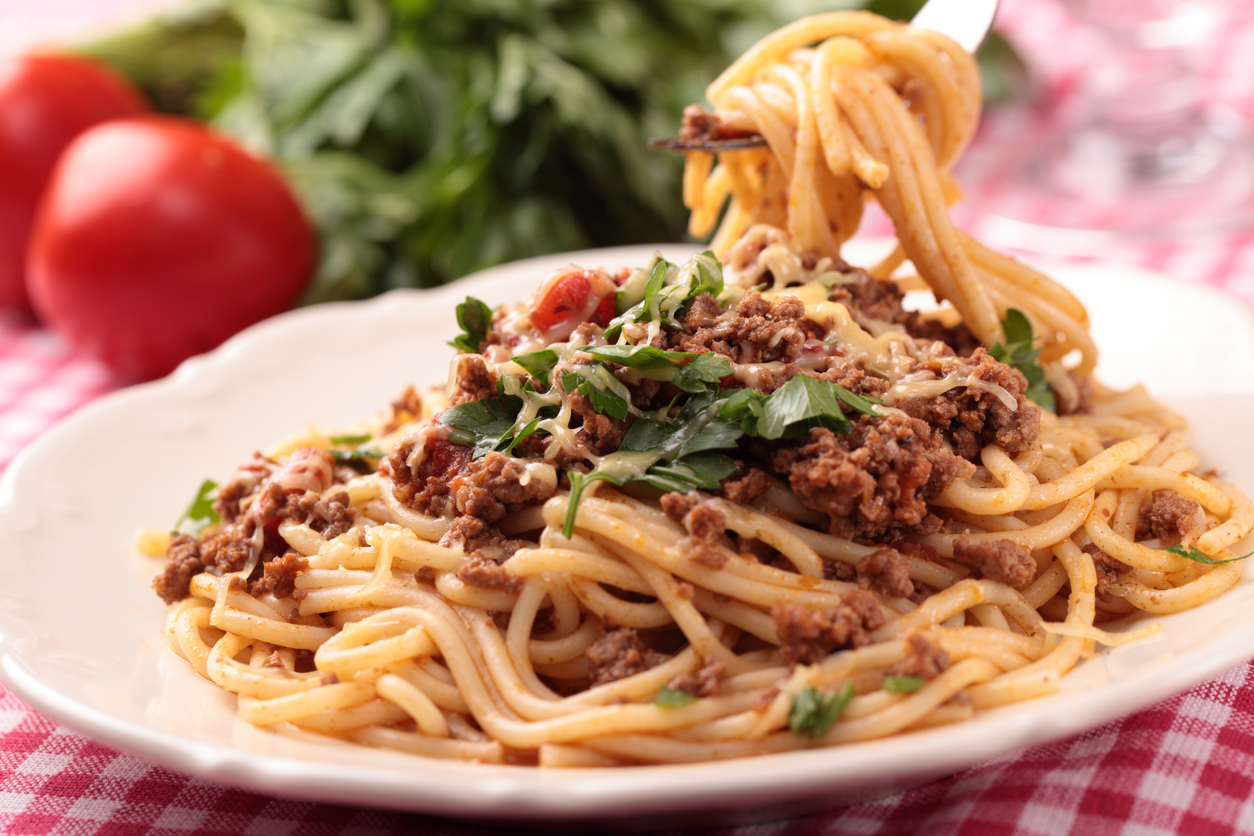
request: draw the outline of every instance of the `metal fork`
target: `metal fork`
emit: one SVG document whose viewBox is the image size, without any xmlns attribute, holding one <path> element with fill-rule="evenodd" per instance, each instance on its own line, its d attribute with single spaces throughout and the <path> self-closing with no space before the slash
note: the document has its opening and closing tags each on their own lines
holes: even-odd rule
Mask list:
<svg viewBox="0 0 1254 836">
<path fill-rule="evenodd" d="M 950 37 L 969 52 L 975 53 L 984 42 L 992 26 L 999 0 L 929 0 L 910 22 L 913 26 L 938 31 Z M 738 150 L 763 146 L 767 143 L 762 136 L 755 134 L 741 137 L 717 139 L 682 140 L 678 138 L 652 138 L 647 141 L 648 148 L 680 152 L 701 150 L 715 152 Z"/>
</svg>

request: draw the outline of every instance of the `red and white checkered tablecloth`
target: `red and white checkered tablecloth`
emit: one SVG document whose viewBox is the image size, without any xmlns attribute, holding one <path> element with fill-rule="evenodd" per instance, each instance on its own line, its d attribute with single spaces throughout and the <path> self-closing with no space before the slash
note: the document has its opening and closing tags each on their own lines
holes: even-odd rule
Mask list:
<svg viewBox="0 0 1254 836">
<path fill-rule="evenodd" d="M 1012 752 L 940 781 L 890 797 L 833 812 L 779 822 L 709 832 L 739 836 L 826 834 L 1058 834 L 1216 834 L 1254 831 L 1254 670 L 1248 663 L 1151 708 L 1061 742 Z M 0 832 L 12 834 L 385 834 L 417 832 L 458 836 L 495 831 L 403 813 L 287 800 L 201 781 L 101 746 L 48 719 L 0 688 Z M 112 373 L 25 318 L 0 312 L 0 467 L 59 418 L 119 385 Z M 1139 265 L 1226 290 L 1247 303 L 1254 303 L 1254 234 L 1187 243 L 1115 240 L 1098 242 L 1069 256 Z M 998 24 L 1028 59 L 1049 105 L 1073 95 L 1093 45 L 1057 0 L 1004 0 Z M 113 21 L 169 0 L 0 0 L 0 54 L 80 30 L 91 20 Z M 1223 19 L 1204 61 L 1206 94 L 1254 122 L 1254 0 L 1218 2 Z M 986 124 L 959 174 L 973 198 L 992 190 L 1007 154 L 1023 144 L 1024 120 L 997 117 Z M 959 224 L 978 236 L 996 233 L 996 225 L 972 210 L 958 211 Z M 1036 252 L 1057 259 L 1058 252 Z"/>
</svg>

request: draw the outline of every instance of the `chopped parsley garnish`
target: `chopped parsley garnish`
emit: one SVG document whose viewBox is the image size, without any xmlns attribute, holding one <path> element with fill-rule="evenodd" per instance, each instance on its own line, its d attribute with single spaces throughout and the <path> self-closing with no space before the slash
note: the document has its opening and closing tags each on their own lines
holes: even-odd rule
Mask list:
<svg viewBox="0 0 1254 836">
<path fill-rule="evenodd" d="M 887 676 L 883 682 L 883 690 L 892 693 L 912 693 L 921 689 L 924 685 L 925 681 L 922 677 L 916 676 Z"/>
<path fill-rule="evenodd" d="M 669 352 L 647 345 L 621 345 L 587 346 L 579 350 L 595 358 L 642 371 L 649 371 L 666 368 L 678 368 L 678 360 L 692 358 L 697 355 L 684 352 Z"/>
<path fill-rule="evenodd" d="M 512 361 L 522 367 L 533 377 L 544 385 L 549 386 L 549 374 L 559 361 L 557 353 L 551 349 L 543 349 L 543 350 L 521 354 L 511 357 Z"/>
<path fill-rule="evenodd" d="M 812 426 L 824 426 L 838 433 L 847 433 L 853 426 L 840 407 L 842 403 L 863 414 L 878 415 L 874 407 L 878 400 L 853 393 L 838 384 L 799 373 L 769 396 L 752 389 L 734 390 L 721 404 L 718 415 L 722 419 L 739 423 L 746 434 L 767 439 L 786 437 L 804 437 Z"/>
<path fill-rule="evenodd" d="M 819 691 L 811 685 L 794 697 L 788 718 L 789 726 L 794 734 L 815 741 L 822 739 L 839 718 L 854 696 L 854 688 L 851 682 L 847 682 L 841 691 L 837 693 Z"/>
<path fill-rule="evenodd" d="M 676 387 L 691 394 L 698 394 L 706 390 L 706 384 L 716 384 L 723 378 L 732 374 L 733 370 L 729 361 L 725 358 L 711 352 L 698 354 L 682 367 L 671 381 Z"/>
<path fill-rule="evenodd" d="M 573 373 L 565 373 L 561 379 L 562 387 L 569 396 L 578 393 L 586 397 L 594 410 L 602 414 L 609 415 L 620 420 L 625 420 L 629 412 L 629 406 L 628 401 L 616 393 L 597 387 L 593 381 Z"/>
<path fill-rule="evenodd" d="M 1216 565 L 1243 560 L 1251 556 L 1254 552 L 1245 555 L 1223 560 L 1216 560 L 1192 546 L 1175 545 L 1167 547 L 1161 550 L 1195 562 L 1212 565 Z"/>
<path fill-rule="evenodd" d="M 383 452 L 375 448 L 360 447 L 350 450 L 338 450 L 334 449 L 326 451 L 334 461 L 341 462 L 353 462 L 364 461 L 368 459 L 380 459 L 386 457 Z"/>
<path fill-rule="evenodd" d="M 196 535 L 208 525 L 219 522 L 221 517 L 213 508 L 213 504 L 216 498 L 216 492 L 219 486 L 214 480 L 206 479 L 201 484 L 194 498 L 189 506 L 173 527 L 172 534 L 189 534 Z"/>
<path fill-rule="evenodd" d="M 334 435 L 329 437 L 330 443 L 334 445 L 358 445 L 370 440 L 373 436 L 369 433 L 360 433 L 362 434 Z"/>
<path fill-rule="evenodd" d="M 673 689 L 664 684 L 659 690 L 654 700 L 654 705 L 664 708 L 682 708 L 698 702 L 698 698 L 684 691 Z"/>
<path fill-rule="evenodd" d="M 695 256 L 680 268 L 657 256 L 649 269 L 649 275 L 643 290 L 643 297 L 611 322 L 606 331 L 606 340 L 616 342 L 624 324 L 646 321 L 659 321 L 676 328 L 681 328 L 681 318 L 695 298 L 702 293 L 710 293 L 717 297 L 723 292 L 724 286 L 721 265 L 712 252 L 708 251 Z M 621 294 L 615 303 L 627 304 L 626 294 Z"/>
<path fill-rule="evenodd" d="M 439 415 L 437 419 L 440 423 L 453 429 L 449 436 L 450 442 L 473 447 L 473 459 L 481 458 L 490 452 L 507 446 L 519 411 L 523 405 L 521 398 L 510 395 L 500 395 L 495 397 L 466 403 L 451 407 Z"/>
<path fill-rule="evenodd" d="M 466 301 L 456 306 L 456 319 L 463 333 L 450 341 L 450 345 L 465 352 L 478 353 L 480 344 L 486 337 L 491 325 L 492 313 L 490 308 L 480 300 L 467 296 Z"/>
<path fill-rule="evenodd" d="M 1019 309 L 1008 308 L 1002 325 L 1006 338 L 1006 346 L 998 341 L 988 352 L 996 360 L 1016 368 L 1023 373 L 1028 382 L 1028 387 L 1024 395 L 1043 408 L 1052 411 L 1056 410 L 1055 395 L 1046 381 L 1044 370 L 1039 363 L 1038 358 L 1041 350 L 1033 348 L 1034 337 L 1031 322 Z"/>
</svg>

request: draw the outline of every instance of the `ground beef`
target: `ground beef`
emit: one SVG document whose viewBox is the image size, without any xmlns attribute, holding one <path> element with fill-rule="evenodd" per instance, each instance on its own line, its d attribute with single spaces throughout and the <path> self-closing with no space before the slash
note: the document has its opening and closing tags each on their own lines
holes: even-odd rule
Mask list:
<svg viewBox="0 0 1254 836">
<path fill-rule="evenodd" d="M 715 140 L 744 138 L 752 135 L 742 130 L 728 126 L 716 115 L 707 111 L 699 105 L 687 105 L 683 111 L 681 125 L 678 136 L 682 142 L 701 142 Z"/>
<path fill-rule="evenodd" d="M 1022 395 L 1028 383 L 1020 371 L 995 360 L 981 347 L 968 358 L 944 354 L 935 354 L 919 362 L 910 374 L 929 372 L 935 380 L 954 375 L 966 380 L 971 377 L 1001 387 L 1015 399 L 1015 409 L 1010 409 L 997 395 L 968 386 L 960 385 L 939 396 L 904 399 L 894 405 L 906 413 L 944 431 L 959 456 L 974 461 L 984 446 L 995 442 L 1011 454 L 1031 449 L 1040 433 L 1041 410 Z"/>
<path fill-rule="evenodd" d="M 584 652 L 590 663 L 590 684 L 594 687 L 641 673 L 667 661 L 670 657 L 646 647 L 641 641 L 636 631 L 630 628 L 619 628 L 606 631 Z"/>
<path fill-rule="evenodd" d="M 1151 504 L 1147 508 L 1143 508 L 1137 524 L 1136 539 L 1143 540 L 1150 536 L 1165 544 L 1177 544 L 1182 536 L 1193 530 L 1197 526 L 1196 514 L 1200 506 L 1195 500 L 1184 498 L 1174 491 L 1167 489 L 1154 490 Z"/>
<path fill-rule="evenodd" d="M 953 546 L 955 560 L 969 567 L 980 576 L 1017 588 L 1029 582 L 1035 576 L 1036 562 L 1026 546 L 1008 540 L 990 540 L 974 541 L 965 533 L 955 539 Z"/>
<path fill-rule="evenodd" d="M 544 479 L 530 478 L 525 486 L 522 482 L 527 462 L 493 451 L 481 459 L 468 463 L 447 485 L 454 498 L 457 511 L 461 514 L 477 517 L 491 523 L 498 522 L 510 512 L 518 510 L 528 503 L 548 499 L 556 492 L 556 487 Z"/>
<path fill-rule="evenodd" d="M 715 569 L 722 569 L 727 560 L 726 551 L 718 544 L 726 529 L 726 519 L 723 513 L 703 499 L 695 491 L 688 494 L 673 492 L 664 495 L 661 499 L 662 508 L 671 519 L 683 525 L 689 536 L 686 545 L 689 559 Z"/>
<path fill-rule="evenodd" d="M 766 491 L 770 483 L 770 477 L 763 471 L 757 468 L 752 468 L 742 478 L 725 480 L 722 484 L 721 491 L 724 498 L 731 502 L 739 505 L 750 506 Z"/>
<path fill-rule="evenodd" d="M 573 393 L 568 398 L 571 409 L 582 419 L 582 425 L 576 434 L 576 439 L 596 455 L 605 455 L 618 449 L 629 427 L 628 422 L 596 411 L 592 406 L 589 398 L 580 393 Z"/>
<path fill-rule="evenodd" d="M 829 532 L 849 539 L 855 536 L 878 537 L 892 530 L 917 526 L 928 514 L 926 500 L 933 499 L 950 483 L 973 472 L 973 466 L 946 450 L 938 434 L 921 421 L 893 412 L 883 417 L 860 416 L 849 434 L 838 436 L 826 428 L 812 428 L 809 444 L 781 446 L 770 453 L 771 468 L 787 480 L 806 507 L 829 514 Z"/>
<path fill-rule="evenodd" d="M 757 538 L 750 538 L 737 535 L 735 541 L 735 551 L 743 556 L 746 556 L 761 563 L 771 563 L 778 553 L 771 545 Z"/>
<path fill-rule="evenodd" d="M 1056 397 L 1056 411 L 1058 415 L 1087 414 L 1092 413 L 1093 387 L 1093 381 L 1090 376 L 1071 369 L 1067 373 L 1075 389 L 1075 399 Z M 1057 397 L 1057 390 L 1054 391 Z"/>
<path fill-rule="evenodd" d="M 227 524 L 239 519 L 243 502 L 254 495 L 265 479 L 275 468 L 275 461 L 256 451 L 253 462 L 241 468 L 217 490 L 213 508 Z"/>
<path fill-rule="evenodd" d="M 672 678 L 667 684 L 670 689 L 683 692 L 695 697 L 704 698 L 716 695 L 725 677 L 725 665 L 717 659 L 708 659 L 696 673 L 690 673 L 680 674 Z"/>
<path fill-rule="evenodd" d="M 829 298 L 845 306 L 856 321 L 865 328 L 872 327 L 877 323 L 887 323 L 899 326 L 901 330 L 919 339 L 943 342 L 962 355 L 970 354 L 980 343 L 964 324 L 949 328 L 933 318 L 923 318 L 916 312 L 906 311 L 902 305 L 903 295 L 894 283 L 875 279 L 862 269 L 851 269 L 844 273 L 846 281 L 833 286 Z"/>
<path fill-rule="evenodd" d="M 858 585 L 864 589 L 870 589 L 890 597 L 906 598 L 914 592 L 914 585 L 909 576 L 906 561 L 900 553 L 890 548 L 880 548 L 859 560 L 856 566 L 856 576 Z"/>
<path fill-rule="evenodd" d="M 245 518 L 232 524 L 224 526 L 201 542 L 200 549 L 204 566 L 219 574 L 223 574 L 240 571 L 246 564 L 252 553 L 254 525 L 250 518 Z"/>
<path fill-rule="evenodd" d="M 452 374 L 455 384 L 455 389 L 449 400 L 451 407 L 496 396 L 497 378 L 487 367 L 483 358 L 477 355 L 460 355 L 453 367 Z"/>
<path fill-rule="evenodd" d="M 152 584 L 153 588 L 166 604 L 170 604 L 187 597 L 190 592 L 190 580 L 204 569 L 199 541 L 191 535 L 184 534 L 176 537 L 171 541 L 167 549 L 165 566 L 160 574 L 155 577 Z"/>
<path fill-rule="evenodd" d="M 830 369 L 818 375 L 819 379 L 837 384 L 850 391 L 860 395 L 876 397 L 882 396 L 891 387 L 887 380 L 867 373 L 862 369 L 850 364 L 845 364 Z"/>
<path fill-rule="evenodd" d="M 830 580 L 836 580 L 848 583 L 855 583 L 857 580 L 857 573 L 855 565 L 850 564 L 838 559 L 832 559 L 828 560 L 824 560 L 824 578 Z"/>
<path fill-rule="evenodd" d="M 534 543 L 524 540 L 507 538 L 495 527 L 476 517 L 462 516 L 453 520 L 448 531 L 439 541 L 439 545 L 451 548 L 458 547 L 467 555 L 480 555 L 498 562 L 506 560 L 520 549 L 534 546 Z"/>
<path fill-rule="evenodd" d="M 294 598 L 298 600 L 304 597 L 304 590 L 296 590 L 295 580 L 298 575 L 308 569 L 308 559 L 289 549 L 283 556 L 271 559 L 265 563 L 262 577 L 253 582 L 250 588 L 250 594 L 256 597 L 271 591 L 277 598 Z"/>
<path fill-rule="evenodd" d="M 322 495 L 310 492 L 285 494 L 279 485 L 271 483 L 266 488 L 258 501 L 258 512 L 263 519 L 272 520 L 288 519 L 307 525 L 327 539 L 333 539 L 345 533 L 352 527 L 354 515 L 349 505 L 349 494 L 342 488 L 334 487 Z"/>
<path fill-rule="evenodd" d="M 1084 546 L 1082 550 L 1092 557 L 1095 570 L 1097 584 L 1096 588 L 1098 597 L 1105 601 L 1109 601 L 1112 597 L 1108 591 L 1109 586 L 1119 582 L 1119 574 L 1130 570 L 1130 566 L 1110 556 L 1093 543 Z"/>
<path fill-rule="evenodd" d="M 450 514 L 456 508 L 450 485 L 451 481 L 468 467 L 471 461 L 471 448 L 434 437 L 426 438 L 420 463 L 412 469 L 407 463 L 415 447 L 416 437 L 408 437 L 401 441 L 380 470 L 391 478 L 394 496 L 401 503 L 420 513 L 438 517 Z"/>
<path fill-rule="evenodd" d="M 874 597 L 868 592 L 856 590 L 842 594 L 840 604 L 825 610 L 820 610 L 778 602 L 772 607 L 772 615 L 780 641 L 780 653 L 789 664 L 815 664 L 839 649 L 861 647 L 869 642 L 869 632 L 879 628 L 884 624 L 883 615 Z"/>
<path fill-rule="evenodd" d="M 457 578 L 467 585 L 492 589 L 501 589 L 512 592 L 521 589 L 523 583 L 522 579 L 509 575 L 499 563 L 481 554 L 475 554 L 457 570 Z"/>
<path fill-rule="evenodd" d="M 748 290 L 734 309 L 722 313 L 710 326 L 697 328 L 693 331 L 677 331 L 670 334 L 670 349 L 686 351 L 714 351 L 739 363 L 762 363 L 780 360 L 793 363 L 801 354 L 801 348 L 806 339 L 823 330 L 806 318 L 804 306 L 796 297 L 786 296 L 774 303 L 769 303 L 756 291 Z"/>
<path fill-rule="evenodd" d="M 907 656 L 890 667 L 887 674 L 891 676 L 918 677 L 928 681 L 932 680 L 949 666 L 951 660 L 943 647 L 919 633 L 912 633 L 907 639 Z"/>
<path fill-rule="evenodd" d="M 391 403 L 391 414 L 387 422 L 382 429 L 381 434 L 388 435 L 405 424 L 410 423 L 418 419 L 422 412 L 422 401 L 414 387 L 410 385 L 404 390 L 399 398 Z"/>
</svg>

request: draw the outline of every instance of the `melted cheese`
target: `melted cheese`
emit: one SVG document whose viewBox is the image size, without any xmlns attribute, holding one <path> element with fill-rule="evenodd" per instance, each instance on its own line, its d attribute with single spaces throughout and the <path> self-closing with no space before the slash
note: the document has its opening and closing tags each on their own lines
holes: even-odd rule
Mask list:
<svg viewBox="0 0 1254 836">
<path fill-rule="evenodd" d="M 845 305 L 829 300 L 829 288 L 818 281 L 799 286 L 774 289 L 763 292 L 763 298 L 773 303 L 786 296 L 795 296 L 804 304 L 807 318 L 827 329 L 827 342 L 843 344 L 848 359 L 861 361 L 866 369 L 891 379 L 900 367 L 910 363 L 909 347 L 912 341 L 904 332 L 891 330 L 874 337 L 855 322 Z"/>
<path fill-rule="evenodd" d="M 909 376 L 895 383 L 882 397 L 883 401 L 889 405 L 915 398 L 932 398 L 942 394 L 965 383 L 965 379 L 955 375 L 949 375 L 940 379 L 931 378 L 911 380 Z"/>
</svg>

